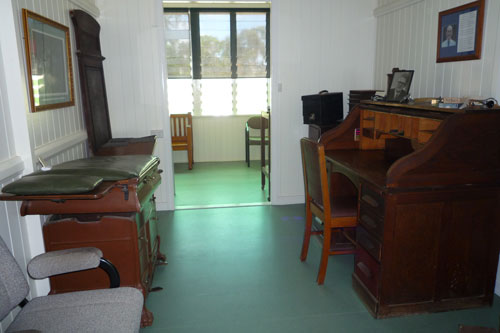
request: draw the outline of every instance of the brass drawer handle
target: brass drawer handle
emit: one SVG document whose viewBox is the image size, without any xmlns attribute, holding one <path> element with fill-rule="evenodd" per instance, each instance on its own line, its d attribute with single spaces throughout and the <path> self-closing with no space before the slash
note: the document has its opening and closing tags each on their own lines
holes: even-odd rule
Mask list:
<svg viewBox="0 0 500 333">
<path fill-rule="evenodd" d="M 364 195 L 360 198 L 371 206 L 377 208 L 379 206 L 379 202 L 375 199 L 372 197 L 368 195 Z"/>
<path fill-rule="evenodd" d="M 376 223 L 372 218 L 367 215 L 363 214 L 361 217 L 361 220 L 366 223 L 369 227 L 373 229 L 377 228 L 377 224 Z"/>
<path fill-rule="evenodd" d="M 372 276 L 370 269 L 362 262 L 358 262 L 357 265 L 358 269 L 368 278 L 371 278 Z"/>
</svg>

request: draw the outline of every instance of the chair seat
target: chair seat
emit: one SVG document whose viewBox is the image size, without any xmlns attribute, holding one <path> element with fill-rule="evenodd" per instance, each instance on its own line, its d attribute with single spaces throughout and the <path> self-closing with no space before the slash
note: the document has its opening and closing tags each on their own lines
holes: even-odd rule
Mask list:
<svg viewBox="0 0 500 333">
<path fill-rule="evenodd" d="M 13 322 L 8 328 L 7 332 L 27 330 L 36 330 L 44 332 L 138 332 L 143 304 L 143 295 L 138 289 L 127 287 L 107 289 L 65 293 L 35 298 L 22 309 Z"/>
<path fill-rule="evenodd" d="M 357 217 L 357 201 L 356 197 L 336 197 L 331 203 L 332 218 L 349 217 Z M 313 202 L 320 210 L 324 210 L 323 206 Z"/>
<path fill-rule="evenodd" d="M 346 196 L 344 197 L 337 197 L 331 202 L 332 212 L 332 217 L 357 217 L 357 198 L 352 196 Z"/>
<path fill-rule="evenodd" d="M 261 142 L 261 137 L 259 136 L 249 136 L 248 140 L 250 144 L 255 143 L 256 143 L 260 144 Z M 266 136 L 265 141 L 266 144 L 270 143 L 269 142 L 269 137 Z"/>
<path fill-rule="evenodd" d="M 172 149 L 174 150 L 179 149 L 186 150 L 186 149 L 188 145 L 187 143 L 172 142 Z"/>
</svg>

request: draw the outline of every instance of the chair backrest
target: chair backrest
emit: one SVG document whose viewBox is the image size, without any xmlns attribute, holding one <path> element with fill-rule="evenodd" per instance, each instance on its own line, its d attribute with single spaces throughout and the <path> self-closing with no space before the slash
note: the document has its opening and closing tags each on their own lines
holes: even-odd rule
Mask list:
<svg viewBox="0 0 500 333">
<path fill-rule="evenodd" d="M 247 126 L 252 129 L 261 129 L 261 116 L 251 116 L 247 121 Z M 263 125 L 264 123 L 264 128 L 267 129 L 268 127 L 268 120 L 266 119 L 262 119 L 264 120 Z"/>
<path fill-rule="evenodd" d="M 315 203 L 323 207 L 326 215 L 330 208 L 330 204 L 328 188 L 328 179 L 327 175 L 325 153 L 323 145 L 308 138 L 302 138 L 300 142 L 301 146 L 302 159 L 304 178 L 306 202 L 308 198 L 312 199 Z"/>
<path fill-rule="evenodd" d="M 187 142 L 192 136 L 192 116 L 191 112 L 186 114 L 174 114 L 170 115 L 170 121 L 171 131 L 172 143 Z"/>
<path fill-rule="evenodd" d="M 29 287 L 22 271 L 1 237 L 0 238 L 0 320 L 4 319 L 28 294 L 29 290 Z"/>
</svg>

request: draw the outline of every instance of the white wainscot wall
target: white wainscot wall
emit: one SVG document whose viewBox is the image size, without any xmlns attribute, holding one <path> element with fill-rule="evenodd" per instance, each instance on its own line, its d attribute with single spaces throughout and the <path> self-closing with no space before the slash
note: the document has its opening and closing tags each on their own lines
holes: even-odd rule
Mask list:
<svg viewBox="0 0 500 333">
<path fill-rule="evenodd" d="M 29 112 L 27 115 L 28 127 L 30 136 L 31 146 L 35 153 L 35 158 L 40 157 L 51 158 L 55 155 L 63 151 L 68 149 L 67 142 L 73 140 L 74 145 L 79 146 L 86 138 L 86 134 L 80 95 L 80 89 L 78 71 L 78 64 L 76 54 L 76 48 L 74 38 L 73 26 L 69 14 L 70 9 L 84 9 L 93 8 L 91 1 L 81 1 L 60 0 L 42 1 L 21 0 L 12 2 L 13 7 L 16 32 L 18 43 L 19 56 L 21 65 L 25 63 L 25 57 L 22 21 L 22 17 L 21 13 L 23 8 L 27 9 L 69 27 L 70 31 L 71 50 L 73 73 L 72 73 L 74 89 L 75 105 L 68 107 L 40 112 Z M 52 145 L 58 148 L 52 153 L 49 154 L 45 153 L 41 154 L 37 151 L 48 145 Z M 85 152 L 80 149 L 80 152 L 74 155 L 74 158 L 86 157 Z M 22 71 L 23 78 L 27 77 L 24 65 Z M 74 141 L 75 138 L 79 138 L 79 140 Z M 27 84 L 25 79 L 22 81 Z"/>
<path fill-rule="evenodd" d="M 200 162 L 245 161 L 245 126 L 246 122 L 251 115 L 237 115 L 233 116 L 223 116 L 219 117 L 205 116 L 193 116 L 193 132 L 194 162 Z M 187 163 L 187 151 L 173 151 L 173 163 Z M 250 160 L 260 160 L 260 146 L 254 145 L 250 147 Z M 252 130 L 249 135 L 260 135 L 260 130 Z"/>
<path fill-rule="evenodd" d="M 376 88 L 386 90 L 387 74 L 395 67 L 415 70 L 410 92 L 413 97 L 492 97 L 495 93 L 494 88 L 500 81 L 497 77 L 500 62 L 497 43 L 499 30 L 500 1 L 486 1 L 481 60 L 436 63 L 437 31 L 439 12 L 471 2 L 467 0 L 412 0 L 390 1 L 384 0 L 375 11 L 377 18 L 377 44 L 375 72 Z"/>
</svg>

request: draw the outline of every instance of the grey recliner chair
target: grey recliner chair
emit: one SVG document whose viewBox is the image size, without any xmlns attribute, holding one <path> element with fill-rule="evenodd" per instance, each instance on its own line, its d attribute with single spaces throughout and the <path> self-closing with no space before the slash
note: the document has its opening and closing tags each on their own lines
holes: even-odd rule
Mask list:
<svg viewBox="0 0 500 333">
<path fill-rule="evenodd" d="M 22 306 L 21 310 L 5 332 L 27 331 L 35 332 L 138 332 L 140 327 L 140 321 L 144 298 L 141 292 L 137 288 L 126 287 L 96 290 L 74 292 L 37 297 L 28 302 L 26 298 L 29 292 L 29 287 L 21 269 L 2 239 L 0 237 L 0 320 L 4 319 L 17 305 Z M 101 265 L 102 252 L 96 248 L 79 248 L 45 253 L 34 258 L 28 265 L 28 272 L 32 278 L 44 278 L 49 276 L 99 267 L 104 268 L 110 275 L 111 284 L 116 286 L 116 276 L 119 284 L 119 275 L 113 276 L 113 268 L 110 273 L 109 264 Z"/>
</svg>

